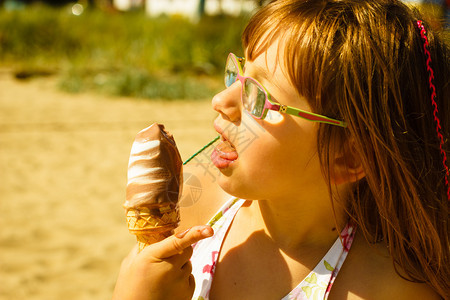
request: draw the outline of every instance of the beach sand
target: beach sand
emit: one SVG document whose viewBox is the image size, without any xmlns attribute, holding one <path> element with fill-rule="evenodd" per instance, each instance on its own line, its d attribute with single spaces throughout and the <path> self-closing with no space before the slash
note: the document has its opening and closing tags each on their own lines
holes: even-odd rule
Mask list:
<svg viewBox="0 0 450 300">
<path fill-rule="evenodd" d="M 163 123 L 175 137 L 183 159 L 187 158 L 216 135 L 211 125 L 216 114 L 210 109 L 210 100 L 182 101 L 153 101 L 110 97 L 96 94 L 66 94 L 56 89 L 56 78 L 42 78 L 24 82 L 15 81 L 7 72 L 0 74 L 0 276 L 0 299 L 16 300 L 53 299 L 110 299 L 121 261 L 135 243 L 135 237 L 129 234 L 122 205 L 125 197 L 126 177 L 128 157 L 134 137 L 138 131 L 154 122 Z"/>
</svg>

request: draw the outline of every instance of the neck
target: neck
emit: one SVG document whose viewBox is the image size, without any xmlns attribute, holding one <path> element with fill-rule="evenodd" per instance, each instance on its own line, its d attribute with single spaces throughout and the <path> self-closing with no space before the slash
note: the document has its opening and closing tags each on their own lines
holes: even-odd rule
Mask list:
<svg viewBox="0 0 450 300">
<path fill-rule="evenodd" d="M 274 242 L 285 252 L 296 251 L 301 248 L 320 247 L 328 247 L 338 237 L 338 233 L 343 229 L 347 221 L 343 210 L 339 205 L 335 204 L 334 211 L 328 196 L 321 199 L 301 199 L 297 198 L 266 200 L 261 200 L 251 206 L 253 213 L 260 216 L 261 225 Z"/>
</svg>

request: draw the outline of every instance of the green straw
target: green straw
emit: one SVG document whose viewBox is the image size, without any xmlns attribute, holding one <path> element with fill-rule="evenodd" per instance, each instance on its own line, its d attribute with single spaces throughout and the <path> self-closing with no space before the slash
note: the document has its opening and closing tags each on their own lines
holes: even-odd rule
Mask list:
<svg viewBox="0 0 450 300">
<path fill-rule="evenodd" d="M 211 145 L 215 142 L 220 138 L 220 135 L 214 138 L 214 139 L 204 146 L 194 154 L 186 160 L 183 164 L 184 165 L 185 165 L 195 157 Z"/>
</svg>

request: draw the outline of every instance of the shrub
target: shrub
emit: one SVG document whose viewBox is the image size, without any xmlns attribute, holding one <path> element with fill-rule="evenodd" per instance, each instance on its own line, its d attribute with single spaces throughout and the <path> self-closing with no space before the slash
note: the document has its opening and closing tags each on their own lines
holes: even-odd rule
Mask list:
<svg viewBox="0 0 450 300">
<path fill-rule="evenodd" d="M 195 23 L 181 16 L 150 18 L 142 11 L 136 11 L 124 13 L 102 11 L 97 9 L 86 10 L 81 16 L 71 15 L 69 6 L 57 9 L 41 5 L 33 5 L 22 10 L 12 11 L 0 10 L 0 61 L 22 74 L 29 72 L 45 73 L 58 72 L 62 80 L 60 86 L 66 90 L 74 92 L 94 89 L 120 95 L 150 98 L 156 97 L 169 99 L 191 97 L 206 97 L 217 88 L 227 54 L 232 51 L 242 54 L 240 36 L 248 16 L 234 17 L 224 16 L 206 17 Z M 203 75 L 208 75 L 216 79 L 215 83 L 205 79 Z M 205 86 L 209 88 L 203 92 Z"/>
</svg>

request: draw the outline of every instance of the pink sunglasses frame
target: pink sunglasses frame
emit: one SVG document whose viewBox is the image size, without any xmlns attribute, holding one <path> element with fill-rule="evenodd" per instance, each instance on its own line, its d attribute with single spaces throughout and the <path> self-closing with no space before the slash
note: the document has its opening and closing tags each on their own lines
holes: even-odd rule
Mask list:
<svg viewBox="0 0 450 300">
<path fill-rule="evenodd" d="M 242 86 L 241 91 L 241 100 L 244 104 L 244 85 L 246 80 L 250 80 L 260 88 L 264 92 L 265 96 L 265 100 L 263 110 L 261 116 L 254 115 L 250 110 L 249 112 L 257 119 L 263 119 L 266 117 L 268 110 L 278 111 L 277 112 L 291 115 L 295 116 L 300 117 L 309 121 L 328 124 L 343 127 L 347 127 L 347 124 L 343 121 L 338 120 L 334 119 L 318 114 L 313 113 L 289 106 L 278 103 L 273 101 L 271 95 L 264 86 L 255 79 L 251 77 L 243 76 L 243 69 L 242 67 L 245 62 L 245 58 L 239 57 L 232 53 L 231 52 L 228 56 L 225 69 L 225 85 L 227 86 L 226 78 L 228 63 L 231 59 L 238 71 L 236 79 L 240 81 Z"/>
</svg>

